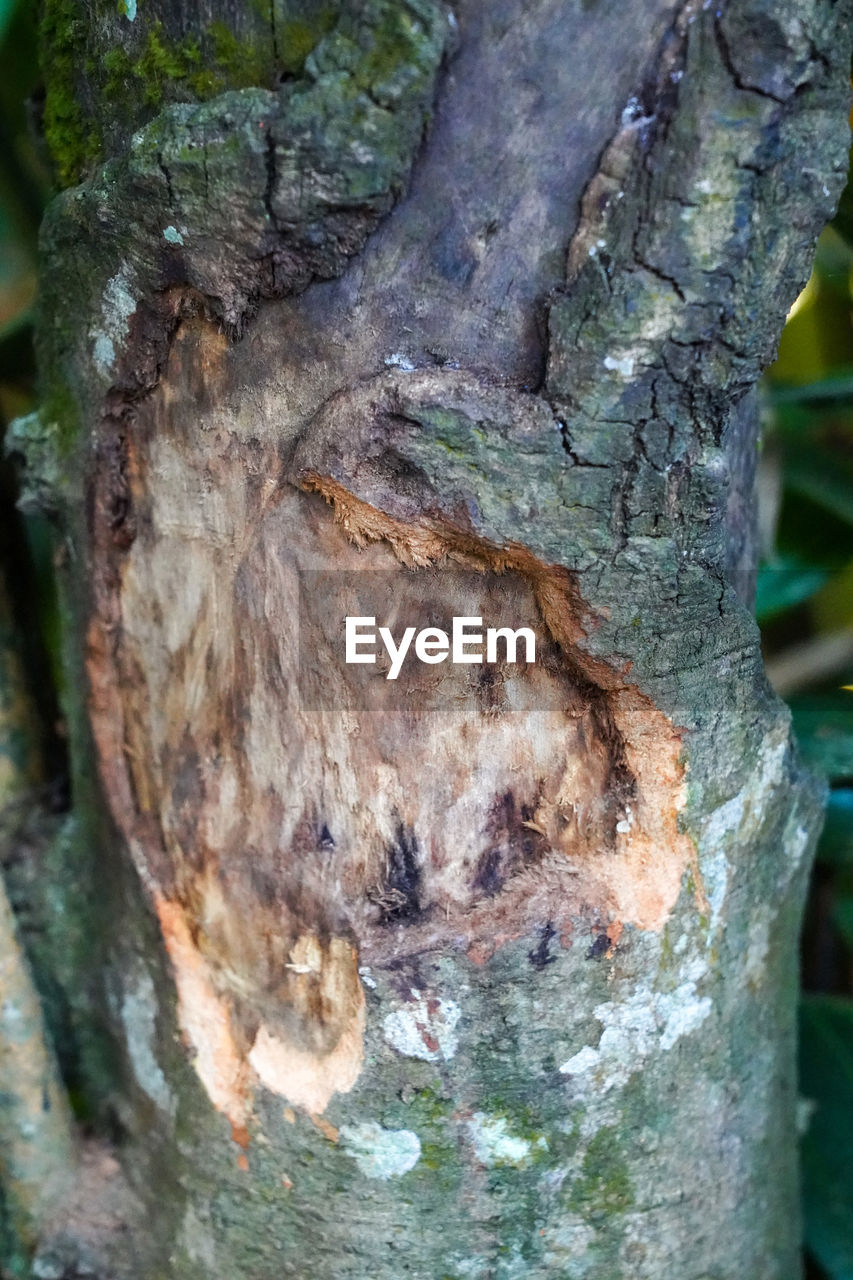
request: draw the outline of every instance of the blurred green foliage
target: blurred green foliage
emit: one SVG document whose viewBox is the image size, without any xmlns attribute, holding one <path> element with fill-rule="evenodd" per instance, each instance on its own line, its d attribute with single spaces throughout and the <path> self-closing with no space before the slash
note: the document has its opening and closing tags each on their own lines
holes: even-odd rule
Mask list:
<svg viewBox="0 0 853 1280">
<path fill-rule="evenodd" d="M 758 576 L 756 607 L 770 673 L 789 700 L 805 757 L 829 778 L 832 790 L 806 918 L 801 1043 L 801 1091 L 805 1099 L 803 1152 L 806 1241 L 813 1277 L 853 1280 L 853 897 L 853 688 L 853 629 L 853 187 L 848 187 L 834 222 L 821 237 L 812 278 L 792 310 L 780 345 L 779 358 L 765 379 L 765 417 L 759 475 L 762 558 Z M 3 426 L 36 404 L 32 330 L 37 270 L 37 228 L 51 184 L 38 142 L 41 109 L 37 49 L 38 6 L 31 0 L 0 0 L 0 422 Z M 45 645 L 53 678 L 58 680 L 58 624 L 52 588 L 52 533 L 41 520 L 14 516 L 12 478 L 0 463 L 0 556 L 18 574 L 16 597 L 34 649 Z"/>
<path fill-rule="evenodd" d="M 850 1153 L 853 1148 L 853 1003 L 849 998 L 815 994 L 804 998 L 801 1014 L 802 1079 L 812 1101 L 803 1109 L 807 1129 L 803 1144 L 803 1199 L 807 1246 L 812 1254 L 814 1273 L 838 1280 L 853 1280 L 853 1226 L 851 1222 Z"/>
<path fill-rule="evenodd" d="M 0 0 L 0 433 L 17 416 L 31 411 L 36 405 L 33 327 L 37 277 L 37 241 L 42 212 L 53 188 L 44 150 L 38 143 L 41 94 L 38 49 L 39 5 L 31 0 Z M 44 685 L 61 681 L 59 650 L 59 619 L 53 582 L 54 534 L 46 521 L 37 516 L 22 517 L 14 511 L 14 476 L 6 462 L 0 460 L 0 550 L 33 667 L 32 680 L 45 695 L 39 699 L 52 718 L 56 701 Z"/>
<path fill-rule="evenodd" d="M 847 185 L 837 216 L 820 239 L 812 277 L 789 315 L 776 362 L 765 379 L 765 419 L 759 473 L 762 550 L 756 604 L 770 674 L 790 704 L 803 755 L 830 782 L 830 800 L 813 876 L 803 935 L 803 994 L 801 1008 L 800 1062 L 803 1127 L 803 1204 L 809 1275 L 830 1280 L 853 1280 L 853 953 L 853 687 L 853 640 L 853 184 Z"/>
<path fill-rule="evenodd" d="M 41 211 L 49 192 L 48 176 L 33 145 L 29 106 L 37 81 L 36 5 L 0 0 L 0 55 L 3 69 L 0 78 L 0 370 L 4 399 L 9 395 L 9 384 L 19 387 L 22 373 L 31 372 L 31 358 L 28 362 L 24 345 L 8 341 L 31 325 L 36 283 L 36 240 Z"/>
</svg>

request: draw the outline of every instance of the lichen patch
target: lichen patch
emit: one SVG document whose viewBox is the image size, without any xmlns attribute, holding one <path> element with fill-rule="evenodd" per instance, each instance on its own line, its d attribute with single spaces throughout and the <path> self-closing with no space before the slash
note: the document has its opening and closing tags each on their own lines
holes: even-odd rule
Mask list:
<svg viewBox="0 0 853 1280">
<path fill-rule="evenodd" d="M 662 992 L 643 987 L 624 999 L 604 1002 L 595 1007 L 594 1014 L 603 1027 L 597 1047 L 585 1045 L 560 1066 L 559 1070 L 582 1092 L 590 1088 L 602 1093 L 624 1086 L 630 1077 L 654 1052 L 671 1050 L 681 1038 L 690 1034 L 703 1024 L 712 1012 L 712 998 L 699 992 L 697 985 L 707 971 L 704 961 L 696 960 L 689 963 L 683 981 L 672 992 Z"/>
<path fill-rule="evenodd" d="M 416 1132 L 404 1129 L 387 1129 L 374 1122 L 361 1122 L 342 1126 L 340 1132 L 343 1149 L 355 1162 L 360 1172 L 370 1178 L 385 1181 L 402 1176 L 413 1168 L 421 1157 L 421 1144 Z"/>
<path fill-rule="evenodd" d="M 432 1062 L 452 1059 L 458 1048 L 457 1026 L 462 1012 L 454 1001 L 413 991 L 410 1003 L 404 1004 L 386 1015 L 383 1022 L 383 1032 L 386 1042 L 401 1055 Z"/>
<path fill-rule="evenodd" d="M 125 1033 L 125 1041 L 137 1081 L 145 1092 L 162 1111 L 172 1115 L 175 1108 L 175 1101 L 156 1054 L 156 1039 L 157 999 L 153 981 L 147 970 L 141 969 L 128 975 L 121 997 L 120 1014 Z"/>
<path fill-rule="evenodd" d="M 548 1151 L 547 1139 L 542 1134 L 529 1138 L 513 1133 L 506 1116 L 492 1115 L 477 1111 L 473 1114 L 468 1122 L 467 1129 L 476 1160 L 488 1168 L 511 1166 L 517 1168 L 524 1168 L 530 1165 L 537 1155 Z"/>
</svg>

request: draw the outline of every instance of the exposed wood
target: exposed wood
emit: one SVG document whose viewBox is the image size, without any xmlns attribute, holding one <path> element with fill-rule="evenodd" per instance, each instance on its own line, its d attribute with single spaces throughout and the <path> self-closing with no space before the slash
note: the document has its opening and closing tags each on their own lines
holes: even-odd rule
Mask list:
<svg viewBox="0 0 853 1280">
<path fill-rule="evenodd" d="M 178 334 L 160 387 L 136 419 L 125 468 L 131 547 L 114 521 L 109 474 L 95 490 L 107 496 L 96 553 L 103 569 L 103 614 L 93 625 L 90 676 L 97 700 L 95 731 L 114 812 L 153 892 L 178 977 L 182 1019 L 210 1095 L 236 1122 L 245 1119 L 246 1062 L 287 1101 L 305 1104 L 307 1085 L 286 1052 L 317 1055 L 311 1112 L 356 1081 L 364 1012 L 357 967 L 459 942 L 480 954 L 546 919 L 567 932 L 580 917 L 614 938 L 626 923 L 660 929 L 672 908 L 695 850 L 676 822 L 685 800 L 680 733 L 626 677 L 579 648 L 588 619 L 573 575 L 539 562 L 505 527 L 485 542 L 466 517 L 463 493 L 429 489 L 406 459 L 390 405 L 411 422 L 417 402 L 479 411 L 507 435 L 532 432 L 543 411 L 533 397 L 488 390 L 459 374 L 391 374 L 324 408 L 282 467 L 280 437 L 273 448 L 239 438 L 239 421 L 198 415 L 197 370 L 217 368 L 218 404 L 229 396 L 228 361 L 215 330 L 195 323 Z M 361 681 L 343 659 L 345 614 L 377 614 L 392 630 L 436 618 L 483 615 L 497 625 L 531 624 L 540 637 L 540 660 L 518 671 L 447 665 L 391 684 L 380 668 Z M 391 513 L 318 475 L 322 462 Z M 545 426 L 560 462 L 559 433 L 545 410 Z M 317 953 L 309 973 L 298 960 L 306 945 Z M 373 468 L 394 456 L 391 477 Z"/>
<path fill-rule="evenodd" d="M 97 145 L 45 221 L 44 410 L 16 436 L 31 455 L 32 489 L 59 512 L 68 554 L 76 796 L 92 800 L 92 763 L 115 831 L 87 819 L 118 871 L 117 909 L 91 910 L 111 955 L 105 1006 L 124 1059 L 118 1082 L 127 1170 L 157 1222 L 156 1239 L 134 1237 L 140 1275 L 352 1278 L 668 1275 L 789 1280 L 797 1266 L 792 997 L 796 930 L 820 795 L 798 765 L 785 712 L 766 686 L 749 608 L 755 423 L 750 392 L 807 270 L 813 237 L 837 198 L 847 160 L 848 9 L 825 0 L 589 6 L 557 0 L 440 3 L 378 0 L 331 15 L 297 71 L 211 94 L 178 69 L 159 109 L 134 103 L 110 113 L 108 83 L 93 69 L 81 99 Z M 396 633 L 468 615 L 537 634 L 537 661 L 489 666 L 352 667 L 343 662 L 343 619 L 362 612 Z M 86 48 L 141 50 L 161 10 L 87 25 Z M 198 39 L 216 38 L 206 6 Z"/>
</svg>

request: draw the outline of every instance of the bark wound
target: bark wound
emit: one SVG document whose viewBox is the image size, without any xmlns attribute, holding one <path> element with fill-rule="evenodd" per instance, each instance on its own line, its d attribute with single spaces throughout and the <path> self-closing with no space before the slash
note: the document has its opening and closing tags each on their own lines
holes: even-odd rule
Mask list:
<svg viewBox="0 0 853 1280">
<path fill-rule="evenodd" d="M 210 1099 L 237 1124 L 245 1123 L 254 1079 L 314 1114 L 359 1076 L 365 1011 L 358 963 L 382 964 L 419 950 L 457 944 L 479 958 L 512 936 L 545 929 L 549 940 L 581 920 L 616 937 L 623 923 L 659 930 L 675 902 L 693 847 L 677 828 L 683 788 L 679 731 L 618 669 L 588 654 L 582 643 L 590 625 L 575 576 L 500 534 L 499 523 L 485 532 L 475 473 L 440 492 L 430 482 L 428 409 L 439 404 L 505 443 L 531 427 L 532 397 L 481 385 L 467 374 L 384 375 L 325 404 L 283 449 L 281 424 L 271 431 L 234 394 L 227 347 L 209 325 L 197 320 L 179 330 L 163 379 L 123 436 L 121 487 L 127 514 L 116 534 L 113 451 L 107 449 L 93 488 L 98 600 L 88 643 L 93 719 L 105 787 L 155 904 L 176 975 L 181 1023 Z M 443 624 L 459 613 L 535 629 L 539 641 L 536 665 L 421 667 L 405 681 L 389 682 L 380 668 L 344 664 L 343 622 L 360 582 L 379 585 L 384 626 Z M 218 383 L 216 397 L 200 397 L 200 371 Z"/>
</svg>

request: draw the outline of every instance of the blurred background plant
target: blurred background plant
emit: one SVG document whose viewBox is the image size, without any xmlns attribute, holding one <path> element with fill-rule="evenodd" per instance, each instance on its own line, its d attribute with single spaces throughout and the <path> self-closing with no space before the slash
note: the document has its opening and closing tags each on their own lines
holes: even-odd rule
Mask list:
<svg viewBox="0 0 853 1280">
<path fill-rule="evenodd" d="M 40 107 L 38 55 L 38 6 L 27 0 L 0 0 L 0 423 L 3 429 L 15 418 L 35 408 L 35 362 L 33 348 L 33 324 L 37 279 L 37 237 L 43 209 L 53 190 L 47 161 L 37 142 Z M 6 567 L 6 586 L 21 626 L 26 630 L 25 646 L 41 711 L 48 719 L 48 735 L 54 737 L 56 700 L 53 695 L 61 678 L 58 616 L 53 588 L 51 532 L 44 518 L 34 515 L 23 518 L 14 510 L 14 472 L 9 464 L 0 460 L 0 564 Z"/>
<path fill-rule="evenodd" d="M 759 467 L 759 513 L 762 556 L 755 604 L 770 678 L 790 706 L 803 755 L 830 783 L 827 817 L 813 872 L 803 934 L 800 1068 L 805 1238 L 810 1279 L 853 1280 L 853 967 L 853 182 L 848 184 L 835 219 L 820 238 L 811 279 L 790 312 L 776 362 L 765 377 L 763 438 Z"/>
<path fill-rule="evenodd" d="M 790 704 L 803 753 L 831 784 L 828 814 L 815 865 L 803 936 L 803 994 L 801 1012 L 801 1073 L 805 1242 L 810 1280 L 853 1280 L 853 913 L 853 187 L 848 187 L 836 218 L 820 239 L 812 278 L 791 311 L 776 362 L 765 378 L 763 439 L 759 466 L 760 563 L 756 605 L 771 680 Z M 0 0 L 0 428 L 36 407 L 32 333 L 37 274 L 36 231 L 52 185 L 37 142 L 40 109 L 36 6 L 31 0 Z M 27 664 L 47 742 L 47 774 L 62 791 L 63 757 L 61 746 L 59 632 L 52 583 L 52 532 L 41 517 L 15 511 L 14 476 L 0 461 L 0 565 L 5 566 L 17 643 Z M 0 646 L 9 641 L 0 617 Z"/>
</svg>

